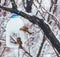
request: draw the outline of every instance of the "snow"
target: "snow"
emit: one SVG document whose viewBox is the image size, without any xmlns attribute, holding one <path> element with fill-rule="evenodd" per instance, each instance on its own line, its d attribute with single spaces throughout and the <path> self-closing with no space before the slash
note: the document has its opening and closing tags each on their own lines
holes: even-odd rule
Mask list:
<svg viewBox="0 0 60 57">
<path fill-rule="evenodd" d="M 47 10 L 49 10 L 51 4 L 50 0 L 42 0 L 42 6 Z"/>
<path fill-rule="evenodd" d="M 18 52 L 18 45 L 10 43 L 10 36 L 9 38 L 10 35 L 16 40 L 17 37 L 21 37 L 23 44 L 23 46 L 25 49 L 26 50 L 29 52 L 30 52 L 30 54 L 34 57 L 36 57 L 38 51 L 40 46 L 41 46 L 41 45 L 43 38 L 44 34 L 40 28 L 38 26 L 34 25 L 30 22 L 24 18 L 20 16 L 13 19 L 14 18 L 10 18 L 12 14 L 8 12 L 7 13 L 6 18 L 3 16 L 0 17 L 0 19 L 2 22 L 4 17 L 5 18 L 3 23 L 2 25 L 0 21 L 1 26 L 3 26 L 6 30 L 6 32 L 4 32 L 4 36 L 5 34 L 7 38 L 3 38 L 7 40 L 6 42 L 8 42 L 6 44 L 8 45 L 6 47 L 10 47 L 11 50 L 9 52 L 5 51 L 4 56 L 5 57 L 18 57 L 18 53 L 19 51 L 19 56 L 22 57 L 24 53 L 25 52 L 21 49 L 20 48 Z M 47 39 L 45 42 L 40 56 L 43 57 L 57 57 L 55 52 L 54 51 L 52 47 L 48 41 Z M 32 13 L 28 13 L 24 11 L 26 10 L 24 8 L 22 4 L 22 0 L 16 0 L 17 6 L 18 6 L 18 10 L 25 12 L 25 13 L 30 15 L 33 16 L 31 15 L 36 15 L 37 10 L 41 11 L 42 14 L 44 15 L 44 11 L 43 13 L 42 11 L 43 10 L 39 9 L 39 4 L 35 1 L 37 0 L 34 0 L 34 2 L 38 8 L 38 10 L 33 4 L 32 9 Z M 56 22 L 52 19 L 53 20 L 51 24 L 50 24 L 45 20 L 44 22 L 49 25 L 49 26 L 54 33 L 58 40 L 60 41 L 60 31 L 57 26 L 58 25 L 54 25 L 55 23 Z M 54 15 L 55 18 L 58 19 L 60 18 L 58 18 L 53 14 L 49 12 L 50 4 L 50 0 L 42 0 L 42 6 L 46 9 L 49 14 Z M 31 24 L 32 25 L 29 29 L 29 31 L 32 31 L 33 32 L 32 35 L 30 35 L 27 33 L 25 33 L 21 31 L 19 31 L 19 27 L 20 28 L 24 25 L 26 25 L 28 28 Z M 11 3 L 7 6 L 5 7 L 12 7 L 11 4 Z M 15 32 L 17 36 L 13 36 L 13 35 Z M 38 17 L 41 18 L 41 16 L 37 14 Z M 0 53 L 2 49 L 0 47 Z M 25 53 L 24 57 L 27 57 Z M 2 32 L 3 30 L 4 29 L 0 29 Z M 44 18 L 48 19 L 47 18 L 48 16 Z M 4 12 L 3 9 L 2 12 Z M 1 34 L 3 33 L 1 32 L 0 32 Z M 6 46 L 2 45 L 4 46 L 2 48 Z M 3 1 L 2 4 L 4 3 Z M 57 14 L 59 15 L 58 12 Z M 3 42 L 5 41 L 0 41 Z M 46 16 L 46 13 L 45 15 Z"/>
</svg>

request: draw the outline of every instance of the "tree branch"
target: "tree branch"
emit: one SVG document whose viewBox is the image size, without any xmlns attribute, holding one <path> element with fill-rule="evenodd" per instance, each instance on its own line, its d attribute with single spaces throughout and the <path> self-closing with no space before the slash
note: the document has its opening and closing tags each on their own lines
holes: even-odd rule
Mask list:
<svg viewBox="0 0 60 57">
<path fill-rule="evenodd" d="M 10 0 L 12 4 L 12 8 L 17 10 L 17 6 L 14 0 Z"/>
<path fill-rule="evenodd" d="M 1 8 L 12 13 L 15 13 L 25 18 L 34 24 L 36 24 L 42 29 L 44 33 L 50 41 L 52 44 L 56 49 L 60 54 L 60 43 L 55 36 L 48 25 L 48 24 L 45 23 L 44 20 L 41 19 L 35 16 L 31 16 L 21 11 L 10 9 L 12 8 L 8 8 L 1 6 L 0 7 Z"/>
<path fill-rule="evenodd" d="M 2 57 L 3 54 L 6 48 L 5 46 L 0 56 L 1 57 Z"/>
<path fill-rule="evenodd" d="M 45 36 L 44 34 L 43 40 L 40 47 L 39 46 L 39 50 L 37 56 L 38 57 L 40 56 L 42 49 L 46 39 L 45 40 Z"/>
</svg>

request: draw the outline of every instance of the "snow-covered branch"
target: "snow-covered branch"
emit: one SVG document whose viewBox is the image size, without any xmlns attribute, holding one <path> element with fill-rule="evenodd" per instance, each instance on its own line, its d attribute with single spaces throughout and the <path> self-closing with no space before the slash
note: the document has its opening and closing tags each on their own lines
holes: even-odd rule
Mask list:
<svg viewBox="0 0 60 57">
<path fill-rule="evenodd" d="M 12 8 L 8 8 L 1 6 L 0 7 L 1 8 L 12 13 L 15 13 L 25 18 L 34 24 L 36 24 L 42 29 L 44 33 L 50 41 L 52 44 L 56 49 L 60 54 L 60 43 L 55 36 L 48 25 L 41 19 L 35 16 L 31 16 L 21 11 L 10 9 Z"/>
</svg>

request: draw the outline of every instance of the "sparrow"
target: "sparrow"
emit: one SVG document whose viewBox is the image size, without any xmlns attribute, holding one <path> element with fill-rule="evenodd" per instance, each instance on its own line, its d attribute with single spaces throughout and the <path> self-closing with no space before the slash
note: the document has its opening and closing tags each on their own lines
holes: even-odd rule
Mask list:
<svg viewBox="0 0 60 57">
<path fill-rule="evenodd" d="M 19 29 L 25 32 L 28 32 L 30 34 L 32 34 L 32 32 L 29 32 L 28 28 L 29 27 L 24 26 L 21 28 Z"/>
<path fill-rule="evenodd" d="M 20 46 L 18 47 L 22 49 L 22 42 L 20 37 L 17 38 L 17 44 Z"/>
</svg>

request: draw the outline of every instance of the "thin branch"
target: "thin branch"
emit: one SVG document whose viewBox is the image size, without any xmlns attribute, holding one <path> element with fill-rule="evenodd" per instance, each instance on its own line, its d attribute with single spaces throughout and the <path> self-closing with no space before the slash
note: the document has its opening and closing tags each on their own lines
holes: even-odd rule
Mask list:
<svg viewBox="0 0 60 57">
<path fill-rule="evenodd" d="M 43 40 L 40 47 L 39 46 L 39 50 L 38 53 L 36 57 L 39 57 L 41 53 L 43 46 L 45 42 L 45 36 L 44 34 Z"/>
<path fill-rule="evenodd" d="M 1 57 L 2 57 L 3 54 L 6 48 L 5 46 L 0 56 Z"/>
<path fill-rule="evenodd" d="M 48 38 L 47 40 L 52 47 L 58 57 L 60 57 L 58 53 L 54 47 L 49 40 Z"/>
<path fill-rule="evenodd" d="M 29 53 L 23 48 L 21 48 L 25 51 L 24 55 L 26 53 L 27 54 L 31 57 L 34 57 Z"/>
<path fill-rule="evenodd" d="M 33 3 L 34 7 L 35 6 L 37 10 L 36 16 L 38 13 L 38 11 L 44 20 L 45 20 L 45 19 L 41 12 L 39 11 L 37 6 Z M 39 6 L 39 8 L 40 8 L 40 7 Z"/>
<path fill-rule="evenodd" d="M 26 8 L 25 3 L 24 1 L 26 0 L 22 0 L 24 8 Z"/>
<path fill-rule="evenodd" d="M 17 10 L 17 6 L 15 2 L 15 0 L 10 0 L 12 4 L 12 8 Z"/>
<path fill-rule="evenodd" d="M 51 12 L 54 14 L 56 12 L 57 6 L 53 4 L 57 4 L 57 0 L 51 0 L 51 5 L 49 11 L 50 12 Z M 51 15 L 49 13 L 47 20 L 48 22 L 50 19 Z M 54 8 L 53 10 L 51 9 Z M 52 12 L 52 11 L 53 11 L 54 12 Z"/>
<path fill-rule="evenodd" d="M 45 8 L 41 6 L 41 8 L 45 10 L 46 12 L 47 13 L 53 17 L 55 17 L 53 19 L 57 25 L 60 30 L 60 24 L 57 18 L 54 14 L 52 14 L 45 9 Z"/>
</svg>

